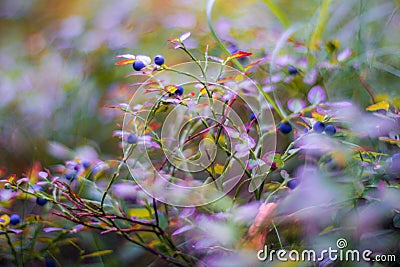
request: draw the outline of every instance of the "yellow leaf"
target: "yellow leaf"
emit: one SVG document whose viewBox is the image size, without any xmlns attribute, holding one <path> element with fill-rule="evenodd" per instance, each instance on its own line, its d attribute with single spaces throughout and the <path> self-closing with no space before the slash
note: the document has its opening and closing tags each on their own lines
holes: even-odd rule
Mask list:
<svg viewBox="0 0 400 267">
<path fill-rule="evenodd" d="M 169 85 L 164 87 L 165 91 L 167 91 L 167 92 L 172 94 L 176 92 L 174 91 L 176 91 L 178 87 L 174 85 Z"/>
<path fill-rule="evenodd" d="M 6 214 L 5 214 L 1 216 L 0 219 L 0 226 L 5 226 L 9 224 L 10 220 L 9 216 Z"/>
<path fill-rule="evenodd" d="M 245 77 L 243 76 L 245 75 L 239 74 L 235 76 L 235 79 L 234 77 L 235 82 L 239 82 L 243 81 Z"/>
<path fill-rule="evenodd" d="M 155 248 L 156 246 L 161 244 L 161 241 L 158 239 L 150 241 L 147 245 L 152 248 Z"/>
<path fill-rule="evenodd" d="M 382 109 L 386 111 L 388 111 L 389 107 L 389 103 L 385 101 L 381 101 L 381 102 L 371 105 L 366 108 L 367 111 L 371 111 L 382 110 Z"/>
<path fill-rule="evenodd" d="M 200 96 L 203 95 L 207 94 L 207 92 L 206 88 L 204 88 L 200 90 Z"/>
<path fill-rule="evenodd" d="M 312 116 L 315 120 L 320 122 L 324 122 L 325 118 L 323 115 L 316 112 L 312 112 Z"/>
<path fill-rule="evenodd" d="M 127 211 L 127 215 L 130 217 L 134 216 L 137 217 L 146 219 L 150 219 L 152 218 L 152 214 L 150 214 L 148 210 L 146 208 L 142 207 L 143 208 L 132 208 Z"/>
<path fill-rule="evenodd" d="M 220 175 L 222 174 L 224 170 L 224 166 L 221 165 L 221 164 L 217 164 L 213 167 L 209 167 L 208 170 L 208 171 L 212 173 L 212 169 L 214 169 L 215 174 Z"/>
</svg>

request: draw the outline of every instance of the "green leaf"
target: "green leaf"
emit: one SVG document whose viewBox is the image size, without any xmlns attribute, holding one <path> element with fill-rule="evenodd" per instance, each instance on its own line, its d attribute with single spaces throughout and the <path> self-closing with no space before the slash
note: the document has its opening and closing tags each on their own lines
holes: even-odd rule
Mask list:
<svg viewBox="0 0 400 267">
<path fill-rule="evenodd" d="M 93 253 L 87 254 L 82 256 L 82 259 L 88 258 L 97 257 L 105 255 L 110 254 L 114 251 L 112 250 L 101 250 L 103 251 L 98 251 Z"/>
</svg>

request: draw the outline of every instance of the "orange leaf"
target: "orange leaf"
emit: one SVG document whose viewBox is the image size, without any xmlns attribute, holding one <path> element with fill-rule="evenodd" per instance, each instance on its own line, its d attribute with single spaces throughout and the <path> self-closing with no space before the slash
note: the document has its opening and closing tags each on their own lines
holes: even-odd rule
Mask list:
<svg viewBox="0 0 400 267">
<path fill-rule="evenodd" d="M 258 64 L 264 60 L 265 59 L 260 59 L 258 60 L 257 60 L 251 63 L 245 67 L 244 71 L 246 72 L 252 68 L 254 66 Z"/>
<path fill-rule="evenodd" d="M 124 59 L 126 60 L 122 60 L 115 63 L 115 65 L 125 65 L 133 63 L 135 60 L 136 59 Z"/>
<path fill-rule="evenodd" d="M 268 231 L 267 227 L 271 222 L 274 215 L 277 204 L 275 203 L 269 203 L 265 204 L 263 203 L 259 208 L 258 214 L 256 216 L 253 223 L 250 227 L 248 231 L 247 236 L 245 243 L 247 248 L 254 249 L 258 250 L 263 248 L 265 243 L 266 236 Z"/>
</svg>

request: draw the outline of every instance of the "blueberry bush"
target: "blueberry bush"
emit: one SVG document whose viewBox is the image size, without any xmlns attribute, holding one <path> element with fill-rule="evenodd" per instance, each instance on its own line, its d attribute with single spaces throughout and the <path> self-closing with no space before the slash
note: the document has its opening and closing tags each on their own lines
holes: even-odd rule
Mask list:
<svg viewBox="0 0 400 267">
<path fill-rule="evenodd" d="M 398 91 L 400 72 L 399 41 L 400 1 L 394 1 L 278 1 L 127 1 L 109 2 L 104 0 L 94 9 L 85 1 L 66 3 L 38 0 L 29 3 L 22 1 L 5 1 L 0 4 L 0 31 L 3 37 L 0 46 L 1 77 L 0 122 L 0 266 L 340 266 L 400 266 L 400 98 Z M 260 260 L 258 252 L 267 248 L 274 251 L 313 251 L 322 256 L 315 260 Z M 371 261 L 334 259 L 321 252 L 329 248 L 338 249 L 344 253 L 349 250 L 368 251 Z"/>
</svg>

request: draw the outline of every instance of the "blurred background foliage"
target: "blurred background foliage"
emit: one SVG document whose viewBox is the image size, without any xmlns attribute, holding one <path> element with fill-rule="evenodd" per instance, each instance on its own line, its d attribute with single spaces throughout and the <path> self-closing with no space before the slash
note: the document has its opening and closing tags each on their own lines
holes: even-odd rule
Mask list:
<svg viewBox="0 0 400 267">
<path fill-rule="evenodd" d="M 0 7 L 0 163 L 11 172 L 20 173 L 38 159 L 45 166 L 57 162 L 47 153 L 47 143 L 53 140 L 72 148 L 86 144 L 95 147 L 104 158 L 119 156 L 118 141 L 112 139 L 112 131 L 118 127 L 120 113 L 106 107 L 124 102 L 134 89 L 129 84 L 134 80 L 125 78 L 130 68 L 116 68 L 114 56 L 123 53 L 154 55 L 164 53 L 168 66 L 190 60 L 173 49 L 165 42 L 169 38 L 179 36 L 182 32 L 191 31 L 193 36 L 187 45 L 199 56 L 209 44 L 210 54 L 220 56 L 222 51 L 210 34 L 207 24 L 206 1 L 200 0 L 137 1 L 133 0 L 110 1 L 98 0 L 53 1 L 48 0 L 2 0 Z M 331 98 L 351 98 L 368 102 L 368 95 L 355 89 L 359 83 L 357 74 L 363 72 L 372 88 L 384 98 L 395 98 L 398 93 L 400 32 L 398 28 L 400 17 L 398 12 L 399 2 L 388 0 L 381 1 L 348 0 L 344 1 L 332 1 L 328 17 L 321 39 L 321 49 L 316 53 L 317 58 L 326 59 L 325 43 L 337 39 L 342 49 L 348 47 L 357 53 L 354 65 L 361 68 L 332 72 L 326 82 Z M 272 52 L 286 27 L 300 26 L 293 36 L 297 42 L 308 43 L 315 27 L 322 1 L 291 1 L 287 0 L 265 1 L 233 1 L 215 1 L 212 18 L 216 32 L 228 47 L 251 51 L 258 57 Z M 287 24 L 283 26 L 271 10 L 271 3 L 281 9 Z M 296 46 L 288 44 L 281 48 L 281 53 L 303 53 L 306 51 L 296 51 Z M 297 88 L 285 88 L 292 91 Z"/>
<path fill-rule="evenodd" d="M 194 54 L 200 57 L 208 45 L 210 55 L 222 56 L 223 52 L 211 35 L 207 23 L 206 10 L 207 0 L 121 0 L 117 1 L 99 0 L 72 0 L 68 1 L 36 0 L 0 0 L 0 167 L 6 167 L 9 173 L 21 174 L 38 160 L 44 167 L 60 162 L 48 152 L 48 142 L 58 142 L 72 148 L 87 145 L 94 147 L 102 159 L 112 159 L 121 155 L 118 141 L 111 136 L 122 121 L 121 112 L 106 107 L 127 101 L 136 88 L 132 84 L 141 78 L 126 78 L 131 69 L 115 67 L 115 55 L 127 53 L 149 55 L 164 54 L 168 66 L 189 61 L 186 55 L 172 49 L 166 40 L 188 31 L 192 32 L 192 36 L 188 41 L 187 46 L 194 49 Z M 326 73 L 324 84 L 331 99 L 352 99 L 364 106 L 372 103 L 359 80 L 361 73 L 380 99 L 397 100 L 399 95 L 400 61 L 399 1 L 338 0 L 331 3 L 326 23 L 321 36 L 320 49 L 311 55 L 317 60 L 313 64 L 330 59 L 325 45 L 337 39 L 341 50 L 350 47 L 355 54 L 349 67 Z M 280 47 L 280 54 L 289 54 L 297 58 L 306 55 L 309 51 L 300 50 L 294 43 L 299 42 L 308 44 L 317 24 L 322 1 L 313 0 L 305 1 L 275 0 L 217 1 L 213 7 L 212 19 L 216 32 L 228 48 L 253 52 L 255 58 L 270 54 L 278 45 L 279 39 L 285 31 L 299 27 L 293 35 L 293 39 Z M 88 252 L 112 247 L 109 237 L 89 234 L 80 240 Z M 142 254 L 130 255 L 133 245 L 128 244 L 113 257 L 107 257 L 106 265 L 115 265 L 116 259 L 126 262 Z M 287 86 L 278 92 L 283 103 L 301 93 L 296 86 Z M 271 3 L 281 9 L 285 19 L 278 19 L 271 8 Z M 256 77 L 262 80 L 268 77 L 268 65 Z"/>
</svg>

